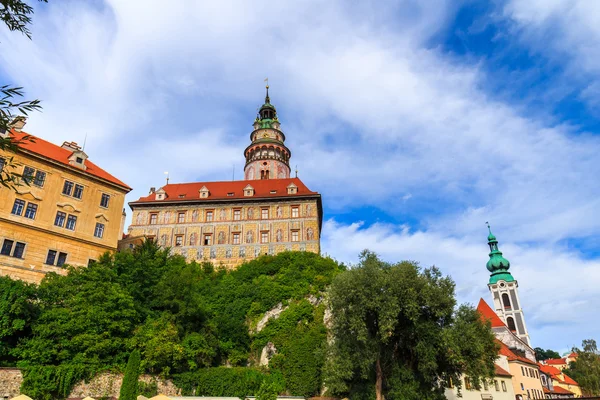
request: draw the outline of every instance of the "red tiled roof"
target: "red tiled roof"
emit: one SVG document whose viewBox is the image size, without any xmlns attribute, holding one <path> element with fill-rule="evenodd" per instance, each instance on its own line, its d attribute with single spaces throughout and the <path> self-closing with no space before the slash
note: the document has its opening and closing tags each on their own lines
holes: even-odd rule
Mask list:
<svg viewBox="0 0 600 400">
<path fill-rule="evenodd" d="M 547 365 L 542 364 L 538 364 L 539 367 L 541 371 L 547 374 L 552 376 L 560 374 L 561 372 L 560 370 L 554 367 Z"/>
<path fill-rule="evenodd" d="M 549 365 L 564 365 L 566 364 L 566 360 L 562 358 L 558 359 L 549 359 L 545 360 L 545 363 Z"/>
<path fill-rule="evenodd" d="M 187 201 L 206 201 L 240 199 L 293 197 L 297 196 L 318 195 L 317 192 L 310 191 L 302 181 L 298 178 L 289 178 L 285 179 L 249 180 L 230 181 L 202 182 L 171 184 L 161 187 L 166 193 L 166 200 L 155 200 L 155 193 L 143 197 L 132 203 Z M 250 197 L 244 196 L 244 188 L 249 185 L 254 188 L 254 196 Z M 297 186 L 297 194 L 287 194 L 287 187 L 292 183 Z M 209 191 L 209 197 L 205 198 L 200 198 L 200 190 L 205 186 Z"/>
<path fill-rule="evenodd" d="M 573 352 L 571 353 L 566 357 L 569 358 L 576 358 L 578 357 L 578 353 Z"/>
<path fill-rule="evenodd" d="M 500 345 L 500 349 L 499 353 L 502 355 L 506 356 L 509 361 L 517 361 L 529 364 L 536 365 L 538 365 L 536 363 L 524 357 L 520 356 L 516 354 L 511 350 L 505 344 L 500 341 L 496 339 L 496 342 Z"/>
<path fill-rule="evenodd" d="M 505 376 L 512 377 L 512 376 L 509 372 L 505 370 L 501 367 L 496 364 L 495 365 L 495 375 L 498 376 Z"/>
<path fill-rule="evenodd" d="M 578 383 L 570 377 L 563 372 L 562 373 L 564 383 L 571 385 L 577 385 L 578 387 Z"/>
<path fill-rule="evenodd" d="M 549 389 L 545 387 L 543 387 L 543 392 L 547 394 L 550 394 L 551 393 Z"/>
<path fill-rule="evenodd" d="M 19 132 L 12 130 L 10 135 L 17 140 L 22 140 L 24 141 L 18 146 L 23 150 L 31 152 L 60 163 L 69 166 L 69 158 L 73 152 L 40 138 L 24 132 Z M 89 174 L 99 178 L 101 178 L 128 190 L 132 189 L 126 184 L 102 169 L 87 159 L 85 162 L 86 170 L 80 170 L 84 174 Z M 27 135 L 35 141 L 24 140 Z"/>
<path fill-rule="evenodd" d="M 559 394 L 569 394 L 573 395 L 574 393 L 568 390 L 558 386 L 554 386 L 553 391 L 552 393 Z"/>
<path fill-rule="evenodd" d="M 498 316 L 485 301 L 481 298 L 479 303 L 477 309 L 485 320 L 489 320 L 492 327 L 502 327 L 506 326 Z"/>
</svg>

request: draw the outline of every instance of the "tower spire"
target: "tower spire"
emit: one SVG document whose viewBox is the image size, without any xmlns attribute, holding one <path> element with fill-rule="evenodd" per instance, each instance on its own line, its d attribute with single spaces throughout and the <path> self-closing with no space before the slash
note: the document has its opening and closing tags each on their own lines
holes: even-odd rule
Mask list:
<svg viewBox="0 0 600 400">
<path fill-rule="evenodd" d="M 509 330 L 528 345 L 530 345 L 529 335 L 526 326 L 523 312 L 518 294 L 518 283 L 514 278 L 509 271 L 510 263 L 502 254 L 498 247 L 498 241 L 491 231 L 490 223 L 486 222 L 489 234 L 487 239 L 490 250 L 489 259 L 486 265 L 491 274 L 489 280 L 488 287 L 493 296 L 495 311 L 498 316 L 504 321 Z"/>
<path fill-rule="evenodd" d="M 266 91 L 265 104 L 270 104 L 269 90 L 268 77 L 266 80 L 267 82 L 266 87 Z"/>
</svg>

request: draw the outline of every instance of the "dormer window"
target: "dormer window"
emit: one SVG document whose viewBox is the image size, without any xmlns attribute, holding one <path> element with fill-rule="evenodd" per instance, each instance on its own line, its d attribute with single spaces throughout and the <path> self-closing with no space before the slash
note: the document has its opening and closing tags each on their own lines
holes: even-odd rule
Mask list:
<svg viewBox="0 0 600 400">
<path fill-rule="evenodd" d="M 249 197 L 254 196 L 254 189 L 251 185 L 247 185 L 244 189 L 244 196 Z"/>
<path fill-rule="evenodd" d="M 83 158 L 79 157 L 76 157 L 76 161 L 78 164 L 82 164 L 83 162 Z"/>
<path fill-rule="evenodd" d="M 234 192 L 230 192 L 228 193 L 227 194 L 228 197 L 233 197 L 234 196 Z"/>
<path fill-rule="evenodd" d="M 199 190 L 200 196 L 200 198 L 208 198 L 210 194 L 210 193 L 207 187 L 205 186 L 204 186 Z"/>
<path fill-rule="evenodd" d="M 162 188 L 157 191 L 156 190 L 155 196 L 156 194 L 156 200 L 164 200 L 166 197 L 166 192 Z"/>
<path fill-rule="evenodd" d="M 270 194 L 275 194 L 278 192 L 276 190 L 272 190 L 271 189 Z"/>
<path fill-rule="evenodd" d="M 293 184 L 288 185 L 287 190 L 287 194 L 297 194 L 297 191 L 298 189 L 296 185 L 292 183 Z"/>
</svg>

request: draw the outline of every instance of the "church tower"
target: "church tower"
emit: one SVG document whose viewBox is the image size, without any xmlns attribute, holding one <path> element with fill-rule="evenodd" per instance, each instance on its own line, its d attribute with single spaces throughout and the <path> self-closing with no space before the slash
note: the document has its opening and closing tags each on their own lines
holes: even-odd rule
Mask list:
<svg viewBox="0 0 600 400">
<path fill-rule="evenodd" d="M 291 156 L 291 152 L 285 145 L 285 135 L 280 129 L 280 124 L 275 107 L 270 102 L 269 91 L 269 87 L 267 84 L 265 102 L 261 107 L 253 125 L 254 130 L 250 134 L 251 143 L 244 151 L 246 162 L 244 170 L 244 174 L 245 180 L 276 179 L 285 179 L 290 178 L 290 171 L 289 160 Z"/>
<path fill-rule="evenodd" d="M 489 234 L 488 239 L 488 244 L 490 248 L 489 259 L 486 265 L 491 274 L 488 287 L 493 297 L 493 302 L 496 313 L 514 334 L 528 345 L 530 345 L 530 341 L 519 299 L 518 292 L 518 282 L 514 278 L 509 271 L 510 266 L 510 262 L 503 257 L 502 253 L 498 248 L 498 242 L 496 238 L 492 233 L 488 223 Z"/>
</svg>

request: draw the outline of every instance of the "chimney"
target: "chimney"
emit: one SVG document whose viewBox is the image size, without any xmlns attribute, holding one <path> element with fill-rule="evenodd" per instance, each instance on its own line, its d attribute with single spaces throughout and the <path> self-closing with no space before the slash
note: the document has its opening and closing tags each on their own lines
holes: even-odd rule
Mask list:
<svg viewBox="0 0 600 400">
<path fill-rule="evenodd" d="M 61 147 L 68 150 L 75 152 L 81 151 L 81 147 L 75 142 L 69 142 L 65 141 L 62 145 Z"/>
<path fill-rule="evenodd" d="M 155 193 L 156 189 L 155 187 L 151 187 L 150 190 L 149 194 L 151 194 Z"/>
<path fill-rule="evenodd" d="M 26 118 L 22 116 L 17 116 L 19 117 L 14 118 L 12 122 L 11 122 L 9 126 L 13 129 L 18 132 L 21 132 L 22 128 L 25 126 L 26 122 Z"/>
</svg>

